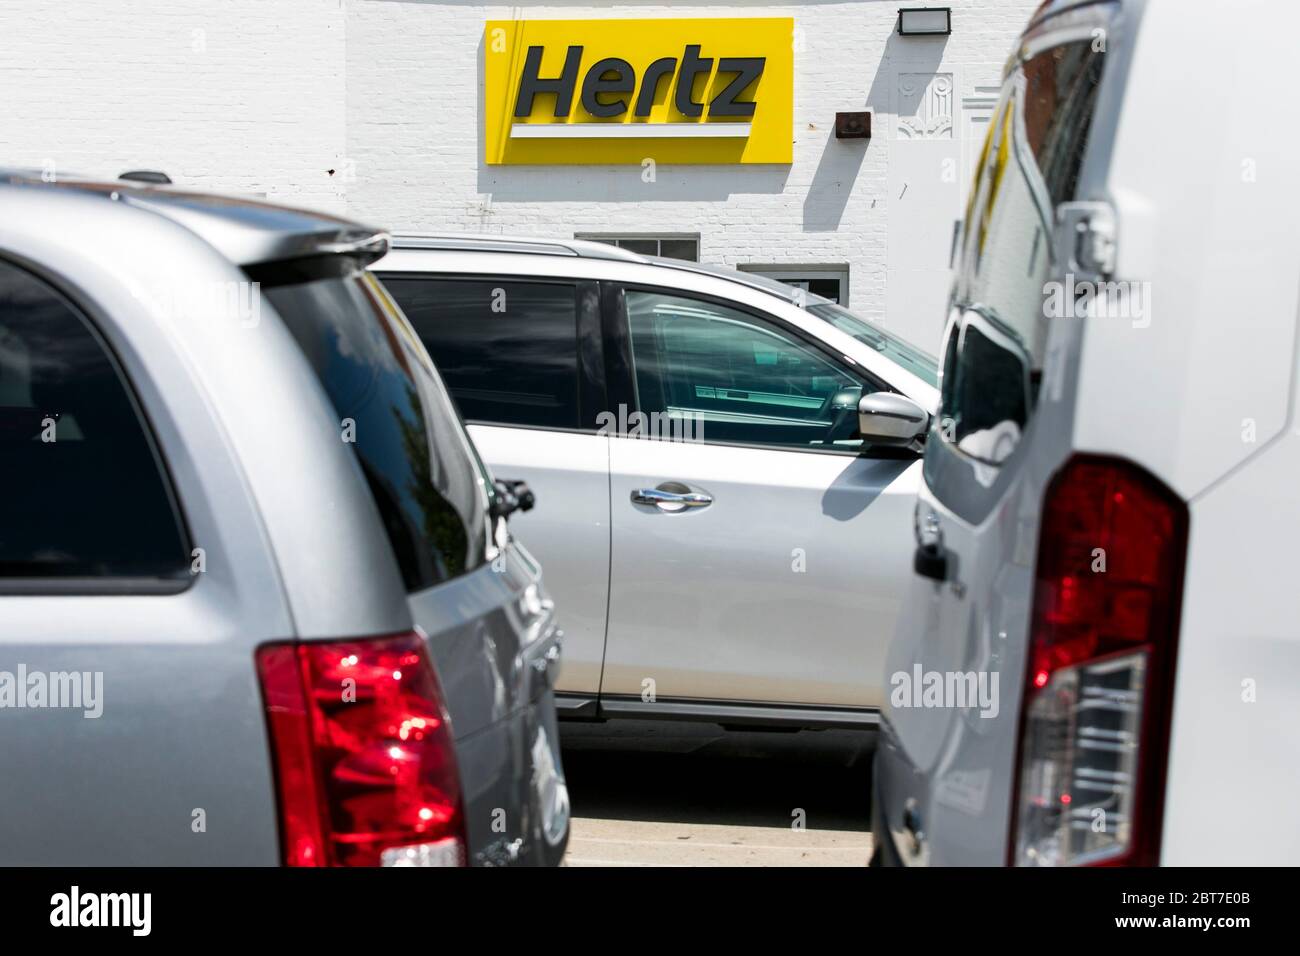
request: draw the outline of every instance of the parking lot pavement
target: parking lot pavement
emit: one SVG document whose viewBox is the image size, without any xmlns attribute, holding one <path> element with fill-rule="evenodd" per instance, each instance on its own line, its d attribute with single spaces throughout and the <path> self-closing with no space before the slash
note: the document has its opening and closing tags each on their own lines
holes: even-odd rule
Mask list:
<svg viewBox="0 0 1300 956">
<path fill-rule="evenodd" d="M 617 722 L 610 724 L 562 723 L 563 762 L 570 791 L 573 819 L 566 866 L 708 865 L 862 866 L 870 856 L 869 807 L 872 737 L 850 731 L 724 732 L 714 725 L 667 721 Z"/>
</svg>

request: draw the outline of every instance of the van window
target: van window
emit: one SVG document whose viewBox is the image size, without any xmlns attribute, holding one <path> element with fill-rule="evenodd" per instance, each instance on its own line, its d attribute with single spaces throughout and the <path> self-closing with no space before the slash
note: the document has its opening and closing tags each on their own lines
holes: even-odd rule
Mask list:
<svg viewBox="0 0 1300 956">
<path fill-rule="evenodd" d="M 579 428 L 578 383 L 577 294 L 573 283 L 557 283 L 383 276 L 383 281 L 428 349 L 464 419 L 469 422 L 555 428 Z"/>
<path fill-rule="evenodd" d="M 1091 125 L 1103 56 L 1086 40 L 1050 48 L 1033 57 L 1008 78 L 1001 106 L 992 121 L 972 193 L 952 300 L 960 318 L 949 325 L 942 379 L 940 434 L 966 455 L 996 465 L 1012 454 L 1034 411 L 1049 323 L 1044 304 L 1053 266 L 1052 236 L 1056 205 L 1074 198 Z"/>
<path fill-rule="evenodd" d="M 169 579 L 174 585 L 190 580 L 190 550 L 172 491 L 146 422 L 134 400 L 124 374 L 85 318 L 52 287 L 27 271 L 0 260 L 0 481 L 0 579 L 83 578 Z"/>
<path fill-rule="evenodd" d="M 364 274 L 263 288 L 316 373 L 337 413 L 340 438 L 353 446 L 384 525 L 408 591 L 423 590 L 483 564 L 487 542 L 487 498 L 482 467 L 426 354 L 372 275 Z"/>
</svg>

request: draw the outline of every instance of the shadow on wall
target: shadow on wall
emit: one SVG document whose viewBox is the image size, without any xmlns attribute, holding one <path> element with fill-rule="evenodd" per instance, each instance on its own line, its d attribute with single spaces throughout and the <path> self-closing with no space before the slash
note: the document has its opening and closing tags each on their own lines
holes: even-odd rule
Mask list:
<svg viewBox="0 0 1300 956">
<path fill-rule="evenodd" d="M 817 116 L 827 132 L 822 154 L 805 198 L 803 208 L 803 228 L 807 233 L 838 230 L 849 197 L 852 192 L 868 150 L 886 148 L 878 142 L 892 137 L 892 127 L 899 109 L 895 102 L 899 75 L 903 73 L 929 74 L 938 70 L 949 37 L 901 37 L 892 24 L 880 62 L 860 108 L 872 111 L 872 138 L 865 140 L 836 140 L 834 133 L 834 111 L 853 109 L 854 105 L 826 104 L 824 117 Z"/>
<path fill-rule="evenodd" d="M 665 165 L 656 167 L 654 181 L 646 182 L 640 165 L 588 166 L 488 165 L 485 160 L 485 89 L 480 80 L 478 91 L 477 128 L 477 191 L 492 202 L 587 201 L 595 202 L 698 201 L 724 201 L 737 194 L 781 194 L 785 189 L 792 168 L 787 165 Z M 484 77 L 485 39 L 480 36 L 477 54 L 478 77 Z"/>
</svg>

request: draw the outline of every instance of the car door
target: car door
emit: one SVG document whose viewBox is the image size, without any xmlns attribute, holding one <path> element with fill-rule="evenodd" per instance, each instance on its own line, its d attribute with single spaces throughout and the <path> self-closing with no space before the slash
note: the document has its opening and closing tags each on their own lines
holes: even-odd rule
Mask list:
<svg viewBox="0 0 1300 956">
<path fill-rule="evenodd" d="M 533 510 L 511 515 L 512 530 L 542 564 L 544 582 L 554 599 L 565 638 L 557 691 L 594 696 L 598 691 L 605 636 L 609 545 L 608 439 L 594 425 L 595 414 L 604 404 L 603 366 L 600 356 L 598 291 L 594 282 L 491 276 L 450 276 L 428 273 L 379 273 L 429 351 L 485 463 L 496 478 L 526 481 L 537 498 Z"/>
<path fill-rule="evenodd" d="M 917 519 L 918 549 L 935 560 L 918 560 L 907 585 L 903 616 L 886 665 L 896 688 L 886 712 L 889 731 L 880 753 L 881 804 L 907 863 L 990 866 L 1006 859 L 1008 808 L 1013 793 L 1028 622 L 1034 599 L 1034 565 L 1044 487 L 1069 450 L 1072 423 L 1062 358 L 1079 327 L 1050 314 L 1052 279 L 1061 271 L 1055 255 L 1056 206 L 1074 199 L 1104 57 L 1077 27 L 1070 41 L 1046 47 L 1008 74 L 973 186 L 945 339 L 938 424 L 927 445 Z M 972 674 L 993 693 L 988 701 L 922 703 L 911 676 Z"/>
<path fill-rule="evenodd" d="M 865 709 L 881 703 L 884 644 L 893 629 L 910 543 L 911 508 L 919 471 L 913 455 L 867 449 L 855 438 L 859 395 L 883 386 L 789 325 L 731 303 L 649 287 L 628 287 L 606 297 L 611 333 L 606 352 L 623 358 L 611 367 L 610 458 L 611 514 L 611 588 L 602 703 L 634 697 L 648 704 L 679 699 Z"/>
</svg>

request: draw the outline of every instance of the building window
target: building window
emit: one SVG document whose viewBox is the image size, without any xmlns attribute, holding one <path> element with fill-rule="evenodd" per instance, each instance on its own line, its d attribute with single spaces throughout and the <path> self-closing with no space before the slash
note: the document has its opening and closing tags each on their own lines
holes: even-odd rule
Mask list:
<svg viewBox="0 0 1300 956">
<path fill-rule="evenodd" d="M 699 262 L 700 237 L 696 234 L 627 234 L 623 235 L 590 233 L 575 234 L 575 238 L 610 244 L 642 255 L 657 256 L 694 262 Z"/>
<path fill-rule="evenodd" d="M 821 265 L 811 265 L 759 264 L 747 263 L 736 266 L 741 271 L 761 275 L 802 289 L 812 294 L 823 297 L 843 306 L 848 306 L 849 267 L 843 264 Z"/>
</svg>

